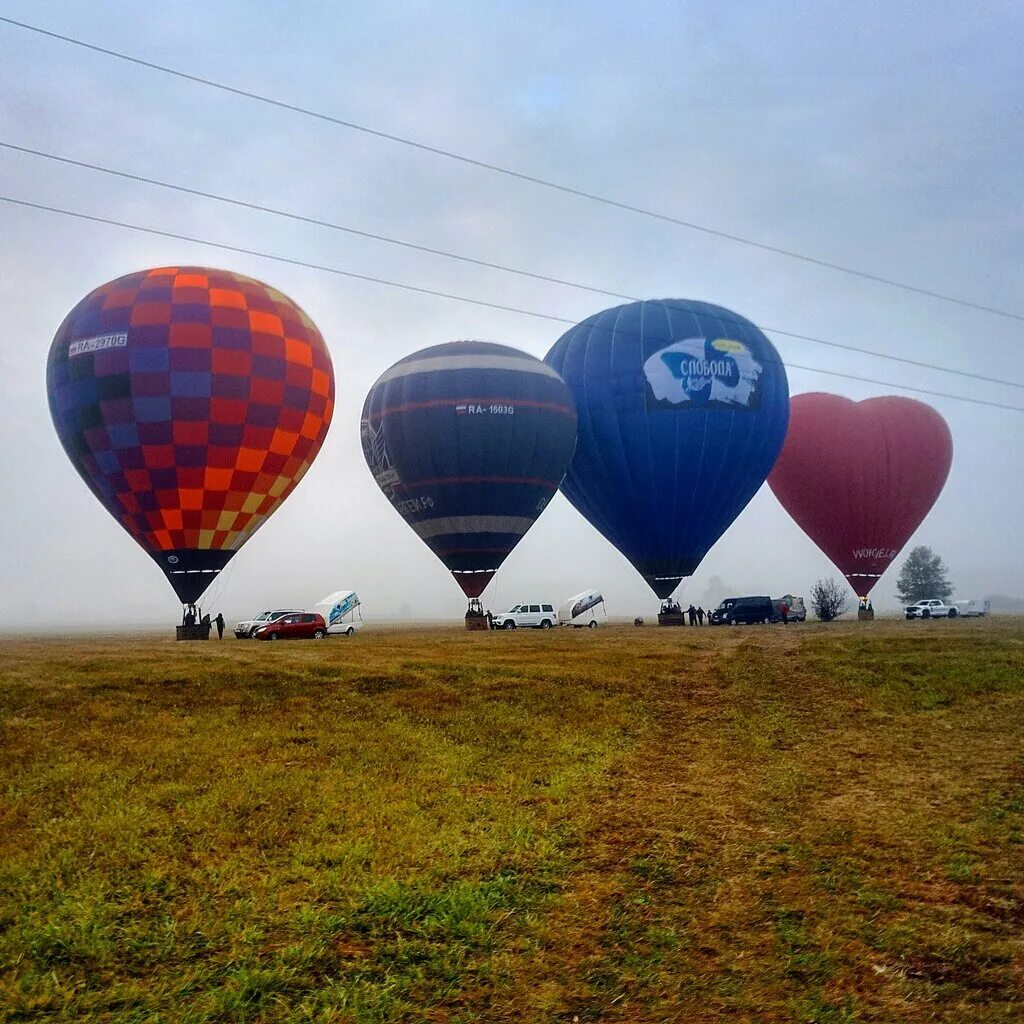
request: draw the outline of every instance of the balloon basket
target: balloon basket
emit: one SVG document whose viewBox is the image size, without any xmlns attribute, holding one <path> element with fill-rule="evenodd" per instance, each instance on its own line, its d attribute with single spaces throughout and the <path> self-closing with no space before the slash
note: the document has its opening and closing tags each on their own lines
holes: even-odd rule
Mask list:
<svg viewBox="0 0 1024 1024">
<path fill-rule="evenodd" d="M 874 610 L 870 609 L 860 608 L 858 611 L 858 621 L 873 621 L 875 617 Z"/>
<path fill-rule="evenodd" d="M 211 625 L 194 624 L 196 625 L 180 625 L 176 627 L 176 641 L 184 641 L 209 640 Z"/>
<path fill-rule="evenodd" d="M 480 614 L 467 614 L 465 618 L 465 629 L 469 631 L 488 631 L 490 626 L 486 615 Z"/>
<path fill-rule="evenodd" d="M 681 612 L 660 612 L 658 615 L 658 626 L 685 626 L 687 622 L 685 613 Z"/>
</svg>

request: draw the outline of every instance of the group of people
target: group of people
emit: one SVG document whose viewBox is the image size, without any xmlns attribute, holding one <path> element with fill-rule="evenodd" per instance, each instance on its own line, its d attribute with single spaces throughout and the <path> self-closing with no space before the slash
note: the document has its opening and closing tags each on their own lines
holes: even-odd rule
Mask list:
<svg viewBox="0 0 1024 1024">
<path fill-rule="evenodd" d="M 678 614 L 684 616 L 691 626 L 704 625 L 705 617 L 710 618 L 710 612 L 706 613 L 701 606 L 696 607 L 692 604 L 684 611 L 678 602 L 671 598 L 662 603 L 661 614 Z"/>
<path fill-rule="evenodd" d="M 201 608 L 197 608 L 194 604 L 188 604 L 183 613 L 182 625 L 189 627 L 198 625 L 208 633 L 212 625 L 216 627 L 218 639 L 222 639 L 225 627 L 225 620 L 221 611 L 212 621 L 209 613 L 203 615 Z"/>
</svg>

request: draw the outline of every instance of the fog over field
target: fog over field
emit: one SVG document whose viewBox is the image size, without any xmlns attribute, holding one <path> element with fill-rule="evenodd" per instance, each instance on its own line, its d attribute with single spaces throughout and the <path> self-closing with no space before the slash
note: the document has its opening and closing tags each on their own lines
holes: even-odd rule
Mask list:
<svg viewBox="0 0 1024 1024">
<path fill-rule="evenodd" d="M 450 150 L 835 263 L 1024 315 L 1024 134 L 1020 42 L 1024 11 L 1017 3 L 916 4 L 796 6 L 636 3 L 479 5 L 471 3 L 335 5 L 205 2 L 176 4 L 173 16 L 123 2 L 48 5 L 10 0 L 3 15 Z M 791 394 L 823 389 L 858 399 L 899 392 L 900 384 L 1024 409 L 1024 391 L 771 334 L 775 328 L 1024 384 L 1022 320 L 956 305 L 599 205 L 190 83 L 0 23 L 0 140 L 631 295 L 704 299 L 726 306 L 763 326 L 788 364 Z M 338 393 L 334 422 L 320 455 L 296 491 L 232 562 L 204 605 L 232 619 L 271 605 L 308 605 L 339 587 L 359 590 L 368 618 L 455 619 L 466 607 L 460 588 L 378 491 L 359 449 L 359 416 L 367 389 L 396 360 L 420 347 L 465 337 L 503 342 L 543 357 L 562 331 L 556 323 L 0 203 L 0 437 L 0 620 L 7 629 L 52 622 L 114 626 L 175 620 L 179 607 L 161 572 L 86 490 L 58 443 L 47 408 L 44 371 L 50 341 L 65 315 L 91 288 L 134 269 L 167 264 L 217 265 L 268 281 L 299 303 L 318 325 L 332 352 Z M 0 149 L 0 194 L 576 320 L 616 303 L 614 299 L 509 275 Z M 953 469 L 939 502 L 909 544 L 929 544 L 946 560 L 959 598 L 1024 594 L 1024 412 L 920 394 L 946 418 L 954 439 Z M 559 495 L 509 558 L 484 596 L 493 609 L 525 599 L 556 601 L 593 585 L 604 590 L 610 615 L 653 614 L 658 602 L 625 560 Z M 684 603 L 738 593 L 807 593 L 816 577 L 840 576 L 764 486 L 678 593 Z M 872 593 L 878 609 L 895 608 L 895 565 Z"/>
</svg>

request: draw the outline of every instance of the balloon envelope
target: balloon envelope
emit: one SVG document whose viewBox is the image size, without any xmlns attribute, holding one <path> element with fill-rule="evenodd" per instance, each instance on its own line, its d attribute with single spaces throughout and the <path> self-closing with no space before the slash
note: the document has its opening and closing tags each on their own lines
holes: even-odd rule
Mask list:
<svg viewBox="0 0 1024 1024">
<path fill-rule="evenodd" d="M 47 381 L 50 410 L 60 441 L 79 474 L 103 505 L 162 568 L 182 603 L 194 603 L 230 559 L 291 492 L 313 461 L 329 428 L 335 399 L 331 360 L 316 326 L 289 298 L 256 280 L 226 271 L 191 267 L 164 267 L 132 273 L 95 289 L 73 309 L 57 331 L 48 356 Z"/>
<path fill-rule="evenodd" d="M 893 395 L 858 402 L 826 393 L 807 393 L 792 398 L 789 429 L 783 449 L 769 478 L 770 487 L 796 522 L 835 564 L 858 596 L 866 596 L 929 512 L 945 484 L 952 462 L 952 436 L 942 416 L 923 402 Z"/>
<path fill-rule="evenodd" d="M 748 320 L 719 306 L 688 300 L 653 300 L 624 305 L 598 313 L 569 330 L 550 350 L 545 360 L 562 375 L 575 399 L 580 422 L 577 449 L 561 489 L 573 505 L 633 564 L 660 598 L 668 597 L 683 578 L 692 574 L 708 551 L 761 486 L 781 447 L 788 418 L 788 386 L 784 368 L 771 342 Z"/>
<path fill-rule="evenodd" d="M 556 372 L 531 355 L 506 346 L 466 340 L 430 347 L 400 360 L 380 377 L 366 397 L 362 420 L 362 442 L 365 458 L 379 486 L 403 518 L 450 570 L 468 597 L 477 597 L 555 493 L 571 458 L 576 436 L 576 415 L 569 392 Z"/>
</svg>

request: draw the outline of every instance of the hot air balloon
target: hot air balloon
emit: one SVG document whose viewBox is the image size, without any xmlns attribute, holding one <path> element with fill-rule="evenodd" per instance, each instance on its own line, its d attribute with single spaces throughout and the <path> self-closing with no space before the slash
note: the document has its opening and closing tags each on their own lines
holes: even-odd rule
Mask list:
<svg viewBox="0 0 1024 1024">
<path fill-rule="evenodd" d="M 557 373 L 535 357 L 508 346 L 476 341 L 463 341 L 429 347 L 397 362 L 378 379 L 368 393 L 363 410 L 361 432 L 364 455 L 375 480 L 397 511 L 451 572 L 469 599 L 477 598 L 556 492 L 571 458 L 576 438 L 576 415 L 571 396 Z"/>
<path fill-rule="evenodd" d="M 762 484 L 782 445 L 788 417 L 788 386 L 784 368 L 771 342 L 750 321 L 721 307 L 691 300 L 651 300 L 624 305 L 595 314 L 571 329 L 558 340 L 544 360 L 562 375 L 575 399 L 579 417 L 579 443 L 561 489 L 568 499 L 636 568 L 659 598 L 665 599 L 688 577 Z"/>
<path fill-rule="evenodd" d="M 924 402 L 891 395 L 857 402 L 835 395 L 809 392 L 792 398 L 789 429 L 783 449 L 769 477 L 769 486 L 792 517 L 838 568 L 858 596 L 865 598 L 931 509 L 945 484 L 952 462 L 952 436 L 942 416 Z"/>
<path fill-rule="evenodd" d="M 330 424 L 335 399 L 331 357 L 315 325 L 292 300 L 263 283 L 228 271 L 191 267 L 163 267 L 129 274 L 95 289 L 72 310 L 61 325 L 50 348 L 47 369 L 49 406 L 59 439 L 77 471 L 103 505 L 163 570 L 182 604 L 193 604 L 238 550 L 289 495 L 317 455 Z"/>
</svg>

